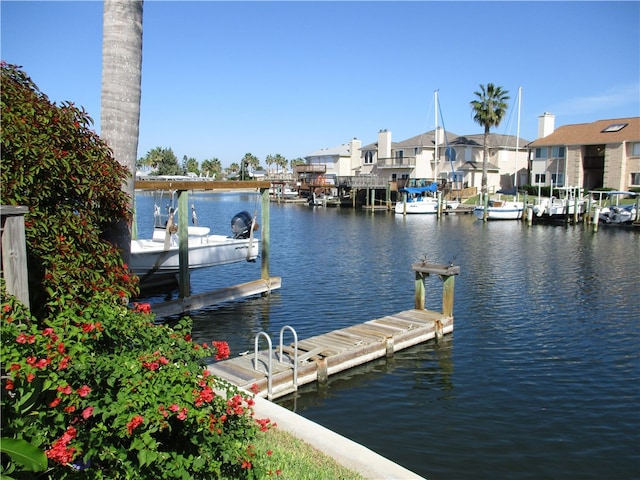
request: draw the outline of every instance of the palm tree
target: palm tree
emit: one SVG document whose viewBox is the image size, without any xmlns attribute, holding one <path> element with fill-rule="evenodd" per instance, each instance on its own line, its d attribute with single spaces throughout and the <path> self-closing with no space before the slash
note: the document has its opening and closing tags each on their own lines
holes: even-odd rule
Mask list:
<svg viewBox="0 0 640 480">
<path fill-rule="evenodd" d="M 131 170 L 135 175 L 135 169 L 139 135 L 139 125 L 141 90 L 143 0 L 104 0 L 103 15 L 102 81 L 101 100 L 101 137 L 111 148 L 117 161 Z M 129 223 L 120 222 L 105 236 L 121 250 L 124 259 L 127 264 L 130 256 L 131 230 Z M 123 187 L 133 201 L 134 195 L 134 175 Z"/>
<path fill-rule="evenodd" d="M 507 91 L 498 86 L 489 83 L 485 86 L 480 84 L 480 91 L 473 92 L 478 99 L 469 102 L 472 108 L 474 121 L 484 127 L 483 158 L 483 165 L 481 185 L 481 190 L 484 197 L 486 197 L 487 189 L 487 172 L 488 150 L 488 138 L 491 127 L 498 126 L 503 118 L 508 107 L 506 101 L 510 98 Z M 485 215 L 487 210 L 485 207 Z"/>
</svg>

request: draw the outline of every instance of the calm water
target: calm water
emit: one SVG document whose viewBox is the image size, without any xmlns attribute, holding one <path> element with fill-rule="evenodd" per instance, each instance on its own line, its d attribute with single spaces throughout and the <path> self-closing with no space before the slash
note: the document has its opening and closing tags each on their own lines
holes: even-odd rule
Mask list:
<svg viewBox="0 0 640 480">
<path fill-rule="evenodd" d="M 507 478 L 524 479 L 631 479 L 640 477 L 640 234 L 603 228 L 596 235 L 582 227 L 525 226 L 517 222 L 483 224 L 469 215 L 443 217 L 423 216 L 405 217 L 392 214 L 271 204 L 271 275 L 282 276 L 282 288 L 267 298 L 253 298 L 193 314 L 196 341 L 227 340 L 235 353 L 253 349 L 254 335 L 264 329 L 276 340 L 282 325 L 293 325 L 301 339 L 413 307 L 413 274 L 409 265 L 425 257 L 436 264 L 454 260 L 462 268 L 455 285 L 455 331 L 440 343 L 429 342 L 334 377 L 324 386 L 307 386 L 295 397 L 284 398 L 279 403 L 360 443 L 431 480 Z M 201 224 L 212 226 L 215 233 L 229 233 L 231 216 L 242 210 L 252 211 L 260 206 L 252 195 L 198 195 L 193 197 Z M 260 278 L 260 262 L 194 272 L 192 279 L 193 292 Z M 434 276 L 427 281 L 427 309 L 441 308 L 441 282 Z M 150 230 L 151 197 L 138 197 L 140 233 Z"/>
</svg>

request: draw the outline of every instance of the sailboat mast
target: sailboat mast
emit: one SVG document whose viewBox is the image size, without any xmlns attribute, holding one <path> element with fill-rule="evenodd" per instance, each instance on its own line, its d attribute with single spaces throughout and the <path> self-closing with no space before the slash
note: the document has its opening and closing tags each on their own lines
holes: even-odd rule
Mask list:
<svg viewBox="0 0 640 480">
<path fill-rule="evenodd" d="M 435 146 L 434 155 L 434 181 L 437 182 L 438 156 L 438 90 L 434 90 L 434 100 L 435 126 L 434 137 L 435 141 L 434 142 Z"/>
<path fill-rule="evenodd" d="M 519 150 L 520 128 L 521 102 L 521 87 L 519 87 L 518 92 L 518 107 L 517 122 L 516 145 L 515 165 L 514 178 L 514 186 L 516 189 L 516 195 L 517 197 L 518 175 L 518 158 Z"/>
</svg>

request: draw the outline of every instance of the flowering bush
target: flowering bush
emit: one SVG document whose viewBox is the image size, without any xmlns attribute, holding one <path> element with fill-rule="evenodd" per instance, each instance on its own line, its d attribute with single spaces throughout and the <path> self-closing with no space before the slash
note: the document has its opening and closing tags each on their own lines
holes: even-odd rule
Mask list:
<svg viewBox="0 0 640 480">
<path fill-rule="evenodd" d="M 131 219 L 130 199 L 120 186 L 130 173 L 115 160 L 110 149 L 91 128 L 93 122 L 86 112 L 67 102 L 57 105 L 49 100 L 19 67 L 2 62 L 0 66 L 2 90 L 0 101 L 1 128 L 0 201 L 3 205 L 24 205 L 30 208 L 24 219 L 28 247 L 29 279 L 32 313 L 39 317 L 58 310 L 71 301 L 78 303 L 93 297 L 96 292 L 106 292 L 111 299 L 130 298 L 137 292 L 137 281 L 128 271 L 117 251 L 103 236 L 113 223 Z"/>
<path fill-rule="evenodd" d="M 120 186 L 129 173 L 115 161 L 107 145 L 90 129 L 91 119 L 71 103 L 53 104 L 19 68 L 1 62 L 0 203 L 30 207 L 25 219 L 31 311 L 8 294 L 0 277 L 0 389 L 1 451 L 0 478 L 34 478 L 32 472 L 42 472 L 38 478 L 63 479 L 162 479 L 261 478 L 261 456 L 251 444 L 258 430 L 269 429 L 271 421 L 253 419 L 253 399 L 212 375 L 203 366 L 205 356 L 223 360 L 230 352 L 225 341 L 202 346 L 191 343 L 189 320 L 185 319 L 172 328 L 154 324 L 149 305 L 141 304 L 128 308 L 123 301 L 137 293 L 137 282 L 114 247 L 102 238 L 112 223 L 130 219 L 129 199 Z"/>
<path fill-rule="evenodd" d="M 229 351 L 225 342 L 200 345 L 191 342 L 189 321 L 183 320 L 172 328 L 153 324 L 147 306 L 138 306 L 132 311 L 123 306 L 95 302 L 83 308 L 69 308 L 39 326 L 21 304 L 8 297 L 2 305 L 2 343 L 3 375 L 1 400 L 2 436 L 24 440 L 44 451 L 48 460 L 47 477 L 52 478 L 143 478 L 164 479 L 259 478 L 265 474 L 259 465 L 266 453 L 258 454 L 251 444 L 258 430 L 267 430 L 271 421 L 253 418 L 253 399 L 212 375 L 201 364 L 205 357 L 223 358 Z M 15 466 L 4 456 L 0 475 L 9 474 Z"/>
</svg>

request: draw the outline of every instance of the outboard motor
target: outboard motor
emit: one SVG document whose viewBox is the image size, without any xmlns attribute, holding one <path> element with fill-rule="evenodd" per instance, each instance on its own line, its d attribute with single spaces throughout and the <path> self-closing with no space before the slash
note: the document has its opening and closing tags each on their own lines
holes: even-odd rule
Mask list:
<svg viewBox="0 0 640 480">
<path fill-rule="evenodd" d="M 234 216 L 231 221 L 231 228 L 234 238 L 249 238 L 252 225 L 252 216 L 246 211 L 242 211 Z"/>
</svg>

